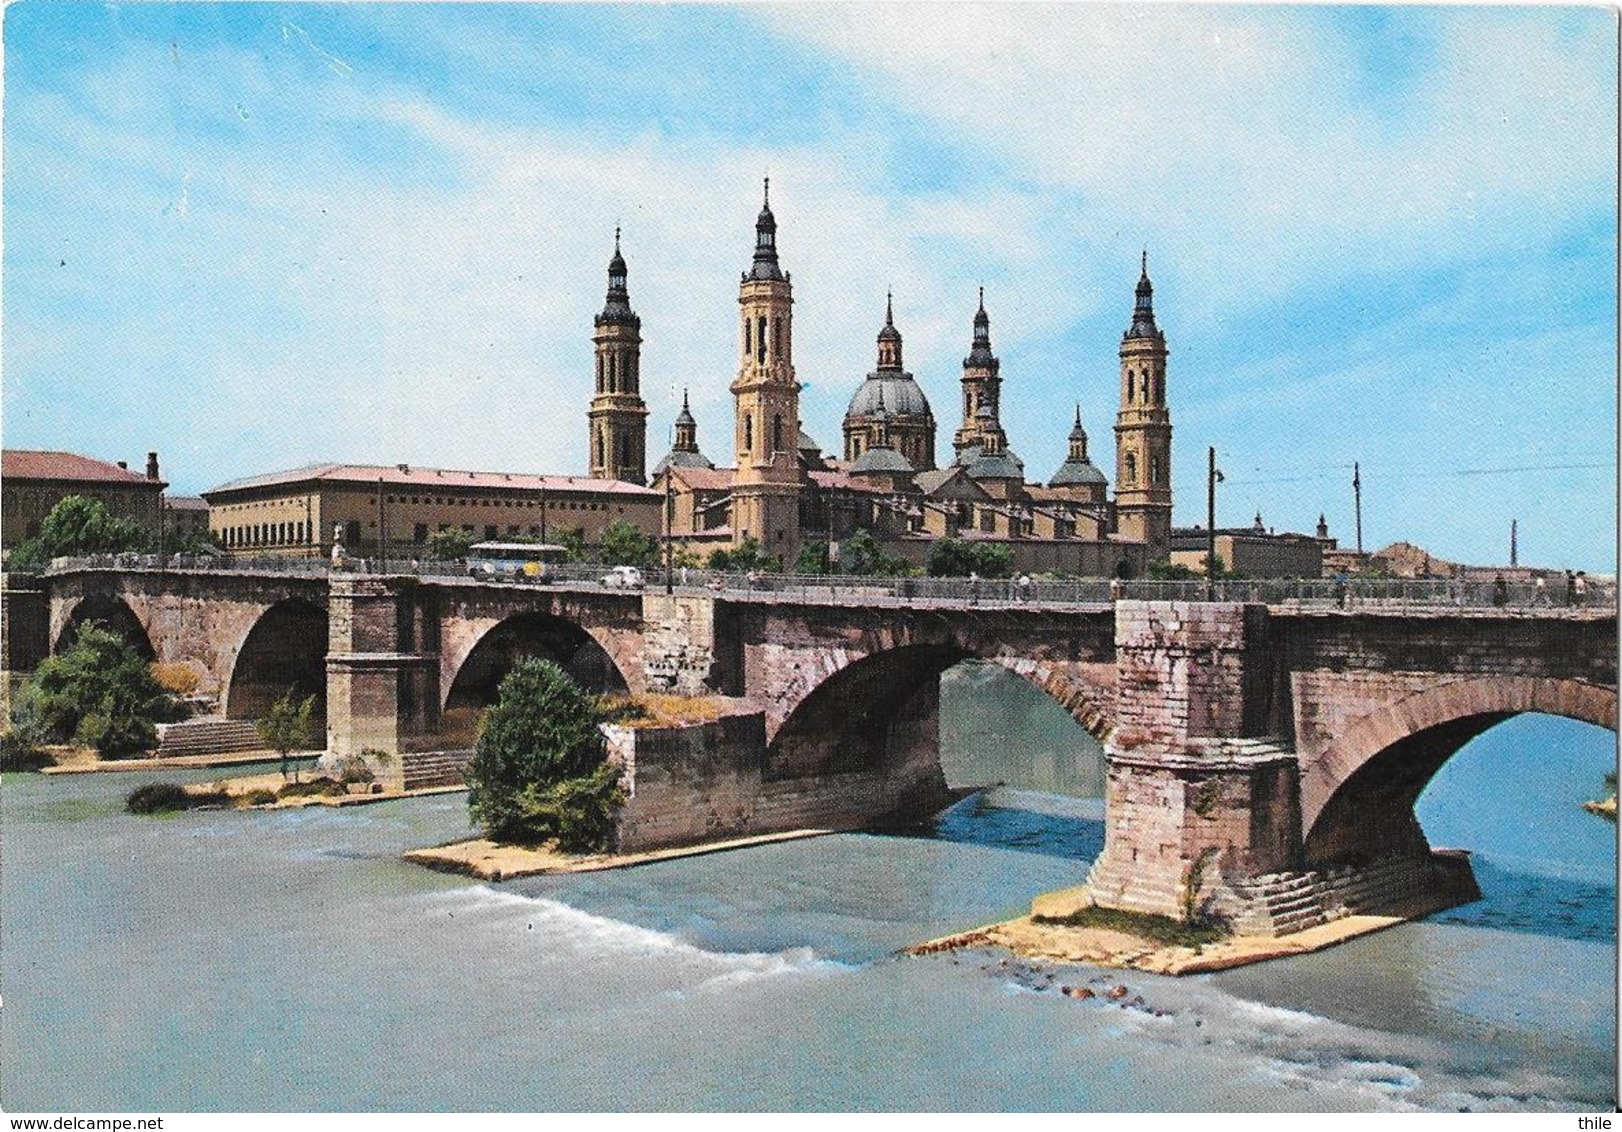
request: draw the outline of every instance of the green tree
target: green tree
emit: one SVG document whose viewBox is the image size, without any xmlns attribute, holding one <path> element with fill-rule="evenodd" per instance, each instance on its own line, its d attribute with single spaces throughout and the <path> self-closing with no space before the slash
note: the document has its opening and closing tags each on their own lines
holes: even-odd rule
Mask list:
<svg viewBox="0 0 1622 1132">
<path fill-rule="evenodd" d="M 146 662 L 117 634 L 92 623 L 82 625 L 70 647 L 41 664 L 23 690 L 20 714 L 30 720 L 29 728 L 51 742 L 75 742 L 94 747 L 104 758 L 156 747 L 155 723 L 183 717 L 185 708 L 155 680 Z"/>
<path fill-rule="evenodd" d="M 974 542 L 949 538 L 944 538 L 935 542 L 930 551 L 926 564 L 926 571 L 932 576 L 965 576 L 972 573 L 984 578 L 1006 578 L 1012 573 L 1012 550 L 1006 543 Z"/>
<path fill-rule="evenodd" d="M 536 658 L 521 658 L 501 682 L 496 702 L 482 719 L 474 757 L 466 771 L 470 816 L 486 837 L 496 841 L 537 844 L 554 839 L 565 852 L 586 852 L 604 849 L 612 842 L 615 814 L 624 801 L 616 767 L 607 762 L 600 726 L 605 714 L 597 700 L 580 689 L 556 663 Z"/>
<path fill-rule="evenodd" d="M 909 573 L 912 567 L 905 558 L 887 553 L 868 530 L 858 530 L 840 546 L 840 567 L 846 573 L 869 576 L 893 576 Z"/>
<path fill-rule="evenodd" d="M 556 545 L 563 546 L 569 561 L 576 562 L 583 560 L 587 554 L 587 544 L 583 527 L 573 526 L 555 529 L 552 534 Z"/>
<path fill-rule="evenodd" d="M 308 748 L 312 739 L 312 720 L 316 699 L 313 694 L 299 701 L 291 687 L 274 702 L 266 715 L 256 721 L 256 730 L 262 742 L 278 752 L 281 760 L 281 771 L 284 782 L 289 778 L 290 751 Z M 293 769 L 293 780 L 297 781 L 297 765 Z"/>
<path fill-rule="evenodd" d="M 1172 562 L 1168 559 L 1162 559 L 1149 563 L 1146 574 L 1150 579 L 1161 580 L 1185 580 L 1201 578 L 1204 574 L 1197 574 L 1187 566 Z"/>
<path fill-rule="evenodd" d="M 432 559 L 442 561 L 459 561 L 465 559 L 474 540 L 471 532 L 455 528 L 434 532 L 427 540 L 427 554 Z"/>
<path fill-rule="evenodd" d="M 601 548 L 603 561 L 609 565 L 626 565 L 647 569 L 658 562 L 659 547 L 657 541 L 630 523 L 620 520 L 610 524 L 602 531 Z"/>
<path fill-rule="evenodd" d="M 113 516 L 100 501 L 77 495 L 69 495 L 60 500 L 42 522 L 39 535 L 16 545 L 7 557 L 12 568 L 46 564 L 54 557 L 120 553 L 147 549 L 152 543 L 151 533 L 134 520 Z"/>
<path fill-rule="evenodd" d="M 830 573 L 833 564 L 830 560 L 828 543 L 823 542 L 814 542 L 803 546 L 794 564 L 794 573 L 808 575 L 822 575 Z"/>
<path fill-rule="evenodd" d="M 758 541 L 752 537 L 745 537 L 738 546 L 729 550 L 722 548 L 712 552 L 709 559 L 709 569 L 734 571 L 769 570 L 780 567 L 780 559 L 764 554 Z"/>
</svg>

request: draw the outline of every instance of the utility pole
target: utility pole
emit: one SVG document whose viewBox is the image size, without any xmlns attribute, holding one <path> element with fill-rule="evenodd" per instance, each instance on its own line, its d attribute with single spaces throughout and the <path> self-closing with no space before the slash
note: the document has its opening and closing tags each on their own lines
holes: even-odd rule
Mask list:
<svg viewBox="0 0 1622 1132">
<path fill-rule="evenodd" d="M 675 493 L 673 479 L 673 464 L 665 469 L 665 591 L 667 595 L 673 594 L 673 526 L 675 507 Z"/>
<path fill-rule="evenodd" d="M 1510 545 L 1510 566 L 1514 567 L 1518 566 L 1518 520 L 1512 519 Z"/>
<path fill-rule="evenodd" d="M 1363 554 L 1363 545 L 1361 507 L 1361 493 L 1360 470 L 1358 462 L 1354 462 L 1354 476 L 1353 480 L 1354 498 L 1354 505 L 1356 521 L 1356 548 L 1359 555 Z"/>
<path fill-rule="evenodd" d="M 1207 526 L 1207 601 L 1214 600 L 1214 586 L 1216 575 L 1215 525 L 1216 505 L 1216 484 L 1224 478 L 1217 467 L 1215 450 L 1213 445 L 1208 452 L 1208 503 Z"/>
<path fill-rule="evenodd" d="M 383 488 L 383 478 L 379 476 L 377 488 L 378 544 L 377 544 L 379 564 L 378 573 L 386 573 L 387 569 L 386 560 L 386 535 Z"/>
</svg>

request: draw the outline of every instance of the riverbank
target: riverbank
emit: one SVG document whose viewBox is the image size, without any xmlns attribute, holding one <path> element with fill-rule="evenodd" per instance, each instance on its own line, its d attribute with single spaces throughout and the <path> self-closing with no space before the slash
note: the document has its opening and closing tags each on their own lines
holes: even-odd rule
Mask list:
<svg viewBox="0 0 1622 1132">
<path fill-rule="evenodd" d="M 119 759 L 100 759 L 90 749 L 78 748 L 50 747 L 44 750 L 56 760 L 56 764 L 40 767 L 39 772 L 46 775 L 125 772 L 159 769 L 204 769 L 280 761 L 280 752 L 267 749 L 205 755 Z M 306 762 L 319 756 L 319 751 L 293 753 L 292 761 Z"/>
<path fill-rule="evenodd" d="M 435 847 L 408 851 L 402 855 L 405 860 L 438 871 L 495 881 L 550 874 L 584 873 L 627 868 L 659 861 L 703 856 L 745 847 L 826 836 L 837 830 L 805 829 L 621 854 L 569 855 L 547 847 L 526 847 L 498 843 L 482 838 L 459 841 Z"/>
</svg>

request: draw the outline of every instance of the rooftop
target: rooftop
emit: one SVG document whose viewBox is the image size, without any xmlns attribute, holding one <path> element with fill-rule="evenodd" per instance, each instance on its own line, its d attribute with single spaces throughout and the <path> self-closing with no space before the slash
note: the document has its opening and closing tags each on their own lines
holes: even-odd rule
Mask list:
<svg viewBox="0 0 1622 1132">
<path fill-rule="evenodd" d="M 498 489 L 612 494 L 628 497 L 655 497 L 657 493 L 648 488 L 622 481 L 572 476 L 561 476 L 416 467 L 405 464 L 382 466 L 328 463 L 308 466 L 233 480 L 204 492 L 204 498 L 223 493 L 307 483 L 360 484 L 435 490 L 460 489 Z"/>
<path fill-rule="evenodd" d="M 142 485 L 161 485 L 162 481 L 149 480 L 144 474 L 104 461 L 69 452 L 6 449 L 0 452 L 0 477 L 11 479 L 55 480 Z"/>
</svg>

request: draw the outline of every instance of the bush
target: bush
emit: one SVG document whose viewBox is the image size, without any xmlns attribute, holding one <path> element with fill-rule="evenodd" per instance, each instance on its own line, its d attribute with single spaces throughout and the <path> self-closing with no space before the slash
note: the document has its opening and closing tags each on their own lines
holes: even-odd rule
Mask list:
<svg viewBox="0 0 1622 1132">
<path fill-rule="evenodd" d="M 249 806 L 256 806 L 269 804 L 277 800 L 277 795 L 275 791 L 263 788 L 257 788 L 248 791 L 239 796 L 242 803 Z"/>
<path fill-rule="evenodd" d="M 76 742 L 92 746 L 104 757 L 133 753 L 157 746 L 154 721 L 173 718 L 184 709 L 153 677 L 145 662 L 116 633 L 92 624 L 83 625 L 70 648 L 43 662 L 23 690 L 23 712 L 36 721 L 42 739 L 57 742 Z"/>
<path fill-rule="evenodd" d="M 155 681 L 167 691 L 178 696 L 189 695 L 196 691 L 200 683 L 200 676 L 190 665 L 183 663 L 169 663 L 153 662 L 149 667 Z"/>
<path fill-rule="evenodd" d="M 1031 916 L 1032 923 L 1083 928 L 1098 928 L 1122 932 L 1165 945 L 1197 947 L 1216 942 L 1231 934 L 1227 927 L 1218 920 L 1207 918 L 1184 921 L 1156 914 L 1140 913 L 1096 906 L 1086 907 L 1062 917 Z"/>
<path fill-rule="evenodd" d="M 338 766 L 338 780 L 345 785 L 367 783 L 373 782 L 376 776 L 365 756 L 372 752 L 363 752 L 359 754 L 351 754 L 343 757 Z"/>
<path fill-rule="evenodd" d="M 347 794 L 347 789 L 342 783 L 330 778 L 322 777 L 303 782 L 295 782 L 284 784 L 276 793 L 278 798 L 314 797 L 319 796 L 341 796 Z"/>
<path fill-rule="evenodd" d="M 620 520 L 609 524 L 602 532 L 600 541 L 602 561 L 609 565 L 626 565 L 645 569 L 658 564 L 659 548 L 657 541 L 630 523 Z"/>
<path fill-rule="evenodd" d="M 19 729 L 11 728 L 0 734 L 0 772 L 8 772 L 34 770 L 51 763 L 51 759 L 40 750 L 32 738 Z"/>
<path fill-rule="evenodd" d="M 1012 571 L 1012 551 L 1008 545 L 1000 543 L 974 542 L 943 537 L 932 545 L 926 564 L 927 573 L 932 576 L 966 576 L 972 573 L 984 578 L 1007 578 Z"/>
<path fill-rule="evenodd" d="M 520 659 L 500 684 L 496 704 L 486 713 L 480 727 L 475 754 L 466 771 L 471 819 L 489 839 L 535 845 L 553 839 L 567 852 L 603 850 L 611 843 L 615 813 L 624 800 L 616 769 L 607 764 L 600 727 L 604 712 L 597 700 L 580 689 L 559 666 L 550 661 L 528 658 Z"/>
<path fill-rule="evenodd" d="M 134 789 L 126 796 L 126 808 L 130 813 L 146 814 L 178 811 L 204 806 L 228 804 L 231 800 L 228 794 L 220 790 L 189 791 L 177 783 L 160 782 L 147 784 Z"/>
</svg>

